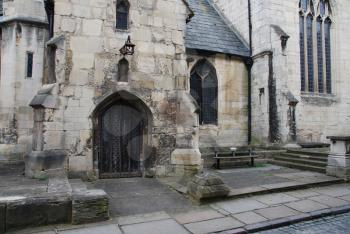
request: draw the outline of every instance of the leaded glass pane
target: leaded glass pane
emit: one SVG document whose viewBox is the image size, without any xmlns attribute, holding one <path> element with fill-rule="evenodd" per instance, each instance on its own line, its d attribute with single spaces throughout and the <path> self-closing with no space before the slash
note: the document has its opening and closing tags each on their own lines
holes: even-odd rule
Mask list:
<svg viewBox="0 0 350 234">
<path fill-rule="evenodd" d="M 304 17 L 300 15 L 299 19 L 299 23 L 300 37 L 299 36 L 300 44 L 300 63 L 301 81 L 301 91 L 305 91 L 305 44 L 304 27 Z"/>
<path fill-rule="evenodd" d="M 203 84 L 203 102 L 202 107 L 203 105 L 203 112 L 202 110 L 203 116 L 203 124 L 216 124 L 217 122 L 217 104 L 218 90 L 217 79 L 215 74 L 212 73 L 204 79 Z"/>
<path fill-rule="evenodd" d="M 324 92 L 323 77 L 323 52 L 322 33 L 322 19 L 318 18 L 316 23 L 317 33 L 317 55 L 318 73 L 318 91 L 319 93 L 323 93 Z"/>
<path fill-rule="evenodd" d="M 307 18 L 307 53 L 308 73 L 308 91 L 310 92 L 314 92 L 314 66 L 313 61 L 314 63 L 313 56 L 313 19 L 312 15 L 309 15 Z"/>
<path fill-rule="evenodd" d="M 198 76 L 197 73 L 193 73 L 191 76 L 190 81 L 190 93 L 197 103 L 200 108 L 199 118 L 200 123 L 202 123 L 202 81 L 201 77 Z"/>
<path fill-rule="evenodd" d="M 300 2 L 300 6 L 303 10 L 305 13 L 307 11 L 308 5 L 308 0 L 301 0 Z"/>
<path fill-rule="evenodd" d="M 27 69 L 26 74 L 27 78 L 32 78 L 33 70 L 33 54 L 32 52 L 28 52 L 27 55 Z"/>
<path fill-rule="evenodd" d="M 325 16 L 326 12 L 326 2 L 323 0 L 321 0 L 320 3 L 320 14 L 322 17 Z"/>
<path fill-rule="evenodd" d="M 121 1 L 117 6 L 117 12 L 116 27 L 117 29 L 121 29 L 125 30 L 128 29 L 128 6 L 126 2 L 125 1 Z"/>
<path fill-rule="evenodd" d="M 325 22 L 325 47 L 326 65 L 326 77 L 327 93 L 332 93 L 332 84 L 331 79 L 332 81 L 331 70 L 331 22 L 328 18 Z"/>
</svg>

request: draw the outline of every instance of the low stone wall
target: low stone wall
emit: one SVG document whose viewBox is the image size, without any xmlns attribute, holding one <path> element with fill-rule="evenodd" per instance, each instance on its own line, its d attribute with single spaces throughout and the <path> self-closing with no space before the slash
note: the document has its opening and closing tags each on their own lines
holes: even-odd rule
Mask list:
<svg viewBox="0 0 350 234">
<path fill-rule="evenodd" d="M 75 224 L 89 223 L 107 220 L 109 219 L 108 198 L 106 193 L 102 190 L 88 190 L 83 192 L 63 193 L 50 193 L 40 197 L 16 197 L 0 198 L 0 233 L 18 230 L 30 227 L 35 227 L 56 224 L 72 223 Z"/>
</svg>

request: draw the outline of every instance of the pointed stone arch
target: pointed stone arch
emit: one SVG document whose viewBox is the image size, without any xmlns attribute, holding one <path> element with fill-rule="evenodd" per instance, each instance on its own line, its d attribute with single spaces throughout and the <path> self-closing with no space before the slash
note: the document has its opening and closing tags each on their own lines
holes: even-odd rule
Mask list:
<svg viewBox="0 0 350 234">
<path fill-rule="evenodd" d="M 100 178 L 125 177 L 142 176 L 147 169 L 152 167 L 154 163 L 151 136 L 152 136 L 153 116 L 151 110 L 141 98 L 127 91 L 122 90 L 106 96 L 99 100 L 92 115 L 93 119 L 93 126 L 94 164 L 95 170 L 98 170 Z"/>
</svg>

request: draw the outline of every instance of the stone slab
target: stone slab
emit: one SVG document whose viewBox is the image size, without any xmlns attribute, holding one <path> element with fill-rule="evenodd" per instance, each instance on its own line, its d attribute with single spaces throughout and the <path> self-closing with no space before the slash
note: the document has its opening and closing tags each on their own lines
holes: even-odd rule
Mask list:
<svg viewBox="0 0 350 234">
<path fill-rule="evenodd" d="M 243 227 L 245 225 L 244 224 L 230 217 L 225 217 L 227 218 L 222 218 L 205 221 L 187 224 L 185 226 L 189 231 L 195 234 L 201 234 L 217 232 Z"/>
<path fill-rule="evenodd" d="M 262 209 L 255 211 L 257 213 L 268 219 L 276 219 L 300 214 L 297 211 L 282 205 L 281 206 L 271 207 Z"/>
<path fill-rule="evenodd" d="M 198 222 L 213 219 L 222 218 L 225 216 L 216 211 L 211 209 L 202 209 L 200 210 L 195 210 L 184 213 L 181 213 L 173 215 L 173 217 L 178 223 L 183 224 Z"/>
<path fill-rule="evenodd" d="M 112 225 L 99 226 L 95 227 L 91 227 L 79 229 L 75 229 L 62 231 L 59 231 L 60 234 L 122 234 L 121 230 L 120 230 L 116 224 L 110 224 Z"/>
<path fill-rule="evenodd" d="M 246 212 L 238 214 L 233 215 L 233 217 L 242 222 L 246 224 L 252 224 L 262 222 L 267 220 L 266 218 L 254 212 L 250 211 L 251 212 Z"/>
<path fill-rule="evenodd" d="M 253 199 L 237 199 L 239 200 L 220 202 L 215 205 L 223 209 L 232 214 L 235 214 L 253 210 L 260 209 L 268 207 L 267 205 L 257 201 Z"/>
<path fill-rule="evenodd" d="M 283 193 L 279 193 L 275 194 L 269 194 L 255 197 L 253 198 L 260 202 L 269 205 L 274 205 L 283 203 L 290 202 L 298 200 L 297 198 L 293 197 Z"/>
<path fill-rule="evenodd" d="M 144 223 L 135 224 L 122 226 L 121 228 L 124 234 L 134 234 L 147 233 L 168 234 L 188 234 L 189 232 L 182 226 L 172 219 L 168 219 L 166 220 L 162 220 Z"/>
<path fill-rule="evenodd" d="M 300 190 L 296 191 L 286 192 L 286 194 L 297 198 L 306 198 L 320 195 L 320 194 L 314 191 L 310 190 Z"/>
<path fill-rule="evenodd" d="M 308 212 L 317 211 L 315 210 L 320 210 L 324 209 L 329 208 L 329 207 L 320 203 L 310 200 L 303 200 L 301 201 L 293 202 L 285 204 L 287 206 L 295 210 L 306 213 Z"/>
<path fill-rule="evenodd" d="M 333 186 L 322 188 L 317 188 L 312 190 L 314 191 L 321 194 L 329 196 L 338 197 L 348 195 L 350 195 L 350 188 L 347 188 L 343 186 L 340 186 L 336 185 L 338 186 Z"/>
<path fill-rule="evenodd" d="M 155 213 L 142 214 L 130 216 L 125 216 L 117 218 L 117 221 L 119 225 L 128 225 L 132 224 L 148 222 L 153 221 L 161 220 L 165 219 L 169 219 L 171 218 L 167 213 L 163 212 L 153 212 Z"/>
<path fill-rule="evenodd" d="M 322 195 L 320 196 L 318 196 L 309 198 L 309 199 L 320 203 L 331 207 L 338 207 L 343 206 L 349 204 L 349 202 L 344 200 L 333 197 Z"/>
<path fill-rule="evenodd" d="M 338 198 L 346 201 L 349 201 L 350 203 L 350 195 L 347 195 L 345 196 L 340 197 Z"/>
</svg>

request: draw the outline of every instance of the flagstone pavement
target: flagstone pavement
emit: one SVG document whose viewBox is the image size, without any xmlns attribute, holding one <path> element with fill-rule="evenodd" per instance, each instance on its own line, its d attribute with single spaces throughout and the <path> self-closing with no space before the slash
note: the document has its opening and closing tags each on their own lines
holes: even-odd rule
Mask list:
<svg viewBox="0 0 350 234">
<path fill-rule="evenodd" d="M 350 207 L 350 185 L 345 183 L 321 187 L 297 190 L 289 192 L 283 192 L 249 197 L 218 202 L 202 206 L 192 206 L 180 212 L 163 211 L 150 213 L 116 217 L 108 222 L 93 225 L 77 226 L 61 225 L 21 231 L 15 233 L 23 233 L 30 234 L 34 233 L 47 234 L 52 234 L 56 233 L 63 234 L 117 234 L 121 233 L 130 234 L 153 234 L 212 233 L 232 233 L 228 230 L 243 230 L 257 224 L 290 217 L 299 217 L 329 209 L 340 207 Z"/>
</svg>

